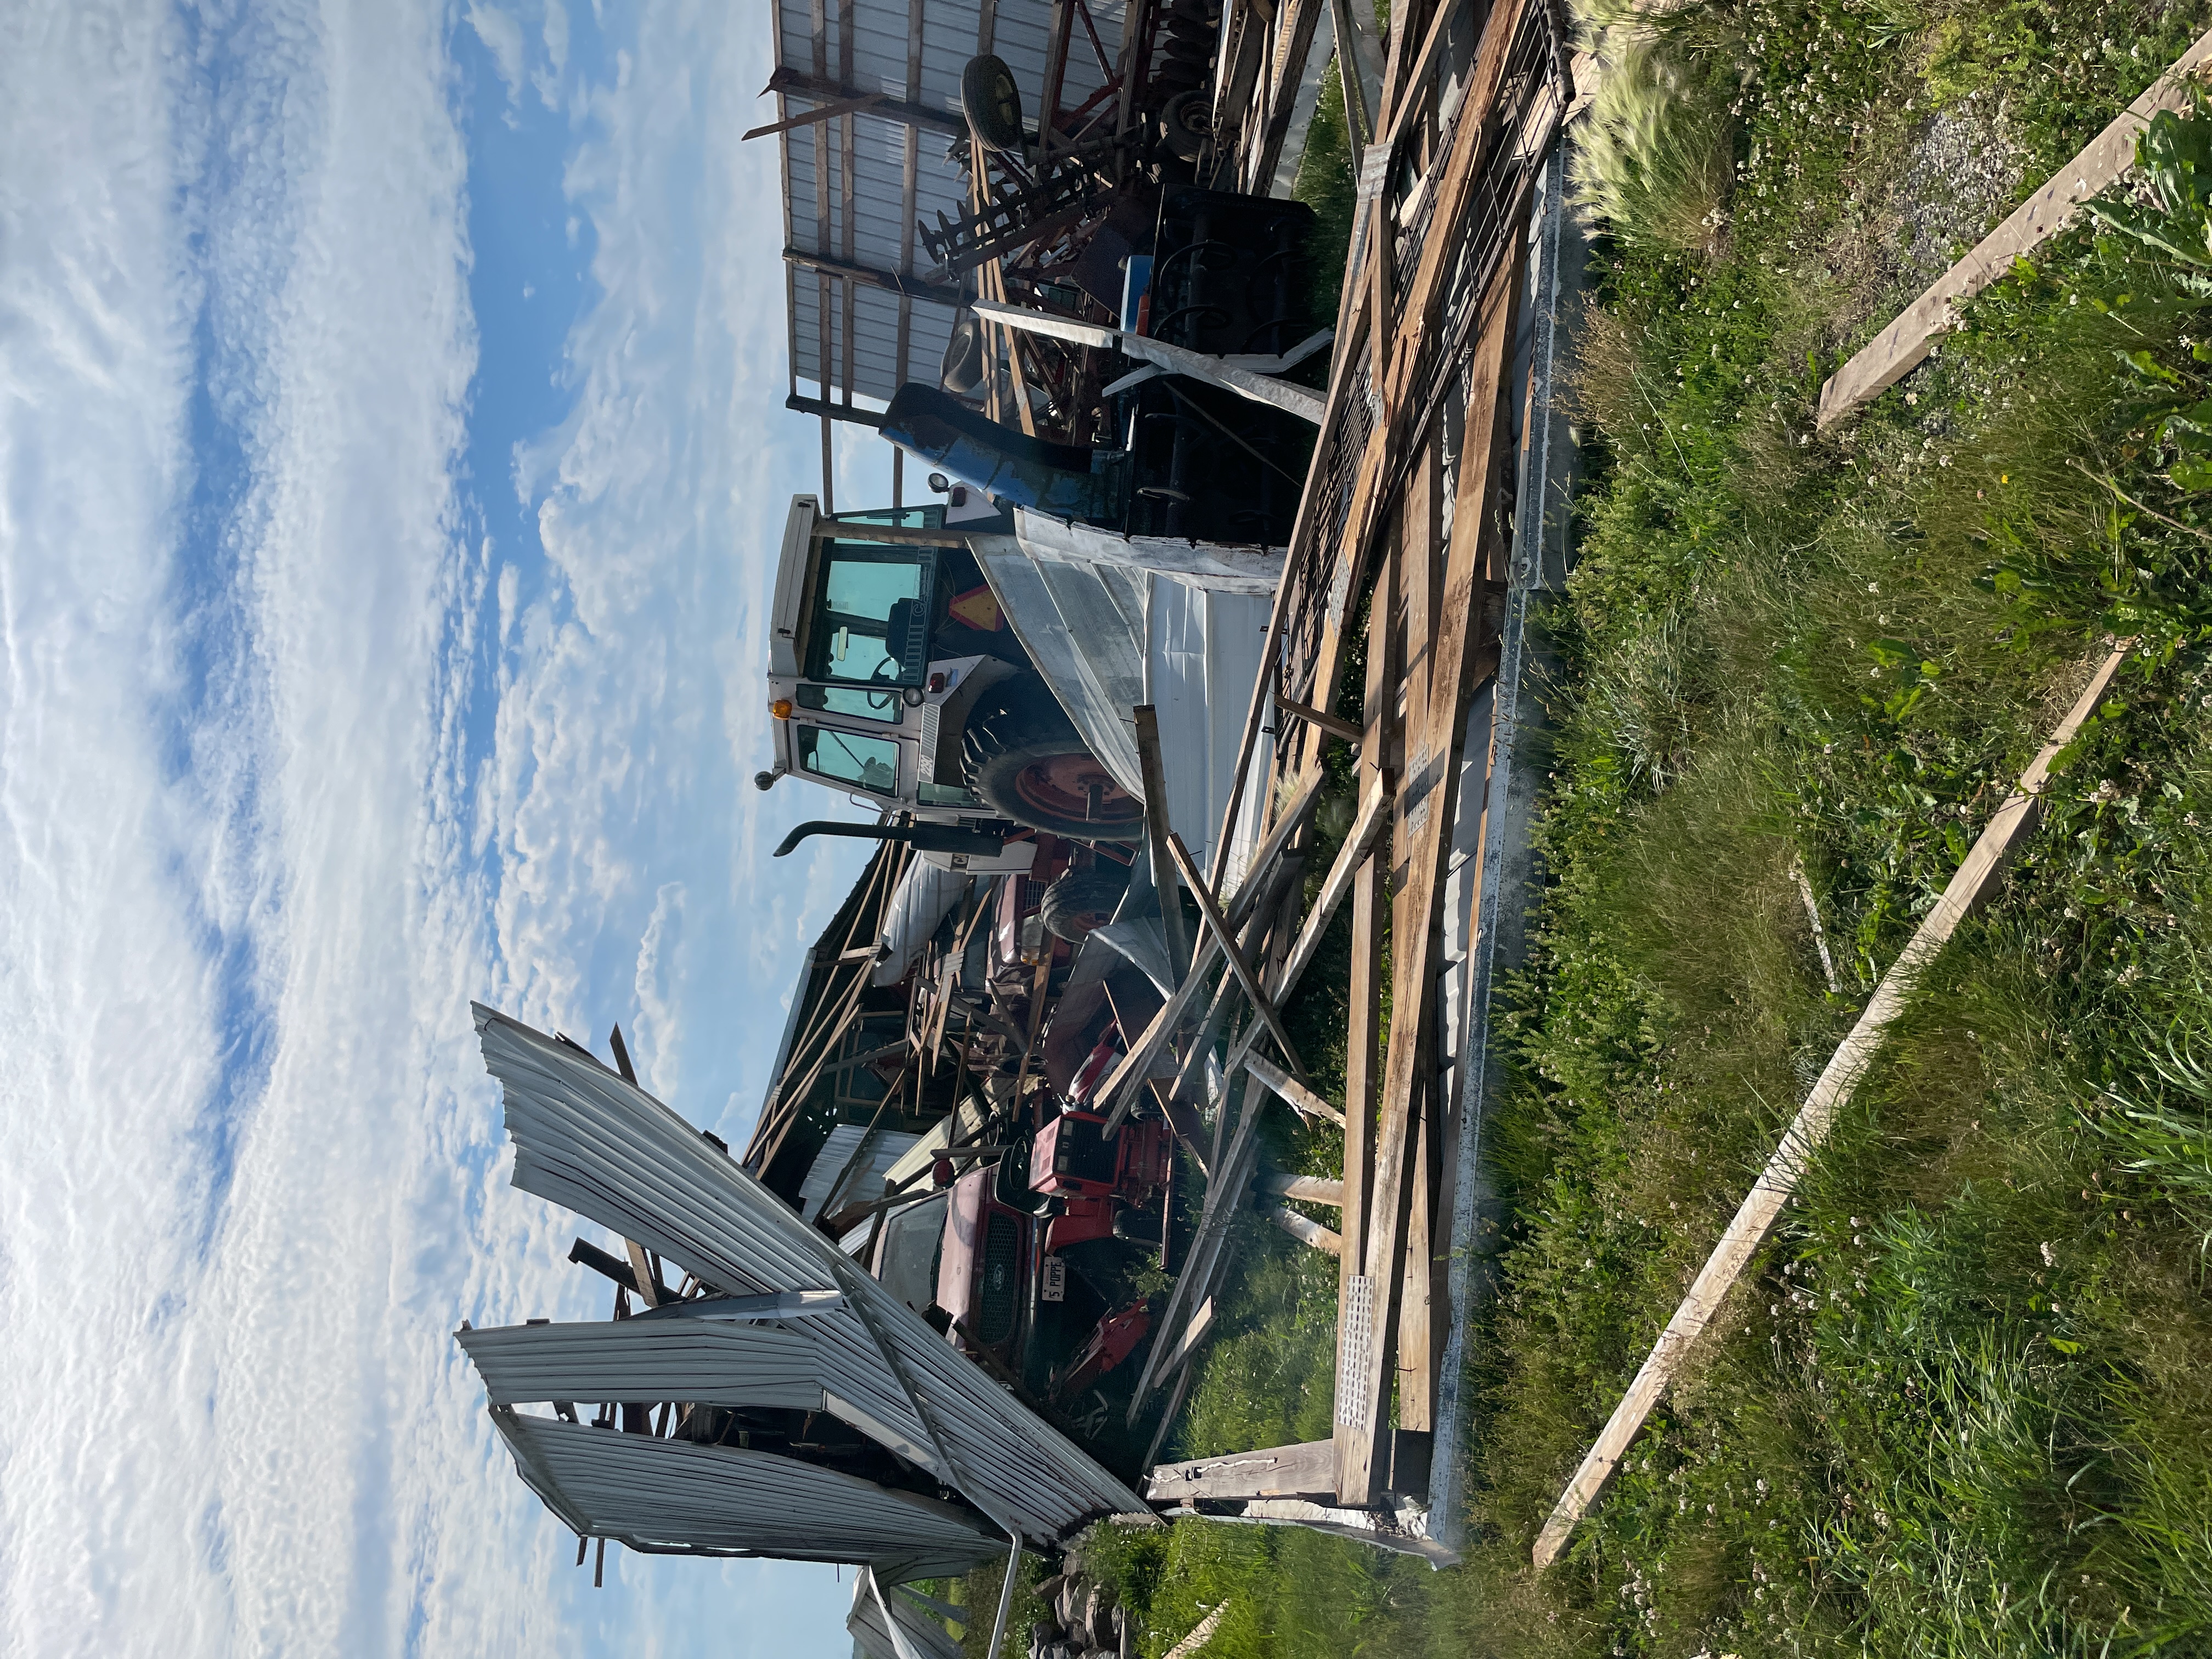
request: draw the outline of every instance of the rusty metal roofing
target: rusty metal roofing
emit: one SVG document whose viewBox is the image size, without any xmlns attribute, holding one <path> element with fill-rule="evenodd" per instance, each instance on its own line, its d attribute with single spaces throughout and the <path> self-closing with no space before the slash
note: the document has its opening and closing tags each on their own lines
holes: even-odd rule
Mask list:
<svg viewBox="0 0 2212 1659">
<path fill-rule="evenodd" d="M 515 1146 L 514 1185 L 605 1225 L 730 1296 L 836 1291 L 841 1303 L 781 1322 L 781 1329 L 813 1346 L 813 1371 L 838 1414 L 956 1489 L 1010 1534 L 1048 1545 L 1104 1512 L 1144 1512 L 1144 1501 L 1076 1445 L 1006 1393 L 757 1180 L 669 1109 L 582 1052 L 477 1004 L 473 1010 L 488 1068 L 503 1084 L 507 1128 Z M 757 1338 L 720 1338 L 734 1350 Z M 664 1387 L 647 1390 L 650 1397 L 680 1398 Z M 780 1356 L 792 1339 L 776 1338 Z"/>
</svg>

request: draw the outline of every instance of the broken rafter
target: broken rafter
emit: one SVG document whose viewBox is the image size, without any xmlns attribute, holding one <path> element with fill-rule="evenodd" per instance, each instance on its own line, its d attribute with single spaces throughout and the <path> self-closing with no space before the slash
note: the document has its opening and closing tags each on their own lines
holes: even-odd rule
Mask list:
<svg viewBox="0 0 2212 1659">
<path fill-rule="evenodd" d="M 1179 836 L 1170 834 L 1168 839 L 1169 850 L 1183 880 L 1198 903 L 1205 924 L 1257 1012 L 1274 1038 L 1292 1072 L 1303 1074 L 1304 1068 L 1274 1006 L 1238 949 L 1231 925 L 1214 901 Z"/>
</svg>

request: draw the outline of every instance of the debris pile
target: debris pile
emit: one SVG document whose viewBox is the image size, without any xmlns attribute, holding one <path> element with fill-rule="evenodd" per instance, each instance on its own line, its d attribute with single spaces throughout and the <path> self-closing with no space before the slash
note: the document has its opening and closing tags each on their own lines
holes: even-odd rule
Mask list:
<svg viewBox="0 0 2212 1659">
<path fill-rule="evenodd" d="M 1073 1568 L 1041 1582 L 1036 1593 L 1051 1611 L 1052 1619 L 1032 1625 L 1029 1659 L 1131 1659 L 1136 1651 L 1136 1621 L 1119 1605 L 1112 1586 L 1085 1577 L 1079 1569 Z"/>
</svg>

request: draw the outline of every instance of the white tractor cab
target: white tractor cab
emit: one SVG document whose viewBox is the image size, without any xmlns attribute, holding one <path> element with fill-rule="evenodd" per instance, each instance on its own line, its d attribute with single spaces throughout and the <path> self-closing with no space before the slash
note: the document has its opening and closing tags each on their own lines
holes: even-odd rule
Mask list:
<svg viewBox="0 0 2212 1659">
<path fill-rule="evenodd" d="M 891 828 L 812 823 L 793 832 L 779 854 L 811 832 L 909 841 L 930 863 L 981 874 L 1028 869 L 1035 842 L 1012 837 L 1017 825 L 1077 840 L 1135 841 L 1143 836 L 1144 804 L 1122 788 L 1091 752 L 1032 664 L 958 528 L 945 526 L 944 505 L 823 516 L 812 495 L 794 496 L 783 541 L 773 602 L 769 686 L 775 765 L 755 778 L 763 790 L 788 773 L 877 805 Z M 999 529 L 996 515 L 975 527 Z"/>
</svg>

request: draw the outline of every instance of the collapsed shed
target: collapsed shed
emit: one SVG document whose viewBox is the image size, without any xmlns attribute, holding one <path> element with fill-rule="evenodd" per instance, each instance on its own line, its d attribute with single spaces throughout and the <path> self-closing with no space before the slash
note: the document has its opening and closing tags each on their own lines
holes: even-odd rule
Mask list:
<svg viewBox="0 0 2212 1659">
<path fill-rule="evenodd" d="M 477 1004 L 473 1011 L 488 1069 L 501 1082 L 517 1186 L 606 1226 L 625 1241 L 647 1312 L 609 1323 L 544 1323 L 457 1333 L 487 1388 L 489 1412 L 524 1480 L 580 1538 L 612 1538 L 646 1553 L 762 1555 L 866 1563 L 890 1581 L 958 1572 L 1000 1550 L 1002 1539 L 1043 1548 L 1108 1512 L 1149 1512 L 1142 1498 L 946 1344 L 940 1335 L 698 1130 L 585 1049 Z M 722 1443 L 726 1407 L 804 1412 L 840 1426 L 836 1434 L 786 1438 L 774 1450 Z M 676 1292 L 659 1283 L 662 1262 L 685 1275 Z M 576 1401 L 598 1402 L 594 1419 L 581 1421 Z"/>
</svg>

